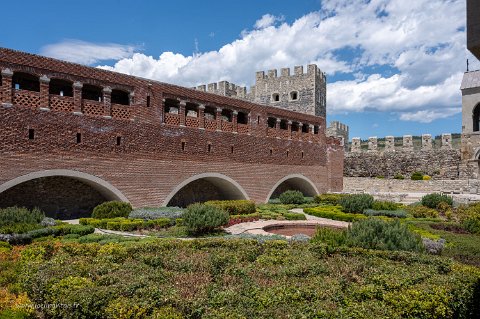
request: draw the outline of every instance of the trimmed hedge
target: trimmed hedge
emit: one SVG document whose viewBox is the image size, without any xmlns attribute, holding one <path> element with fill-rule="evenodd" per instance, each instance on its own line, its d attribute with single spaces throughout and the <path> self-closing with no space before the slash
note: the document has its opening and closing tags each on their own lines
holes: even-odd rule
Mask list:
<svg viewBox="0 0 480 319">
<path fill-rule="evenodd" d="M 314 197 L 314 202 L 317 203 L 332 205 L 338 205 L 340 200 L 341 199 L 346 196 L 348 196 L 345 194 L 319 194 Z"/>
<path fill-rule="evenodd" d="M 110 230 L 119 231 L 131 231 L 143 229 L 162 228 L 175 225 L 175 220 L 168 218 L 161 218 L 152 220 L 134 219 L 129 219 L 121 217 L 117 218 L 106 219 L 84 218 L 80 218 L 80 224 L 85 225 L 89 225 L 96 228 L 106 229 Z"/>
<path fill-rule="evenodd" d="M 110 202 L 105 202 L 95 207 L 92 214 L 92 218 L 105 219 L 103 218 L 128 217 L 132 210 L 132 207 L 130 203 L 123 202 L 117 201 L 108 201 Z"/>
<path fill-rule="evenodd" d="M 279 199 L 282 204 L 301 204 L 305 202 L 303 193 L 299 191 L 295 190 L 288 190 L 279 195 Z"/>
<path fill-rule="evenodd" d="M 406 218 L 407 214 L 405 210 L 400 209 L 394 210 L 380 210 L 368 209 L 364 211 L 364 215 L 369 216 L 384 216 L 398 218 Z"/>
<path fill-rule="evenodd" d="M 393 210 L 398 210 L 399 206 L 397 203 L 389 201 L 379 201 L 375 200 L 372 205 L 371 209 L 376 210 L 390 210 L 395 211 Z"/>
<path fill-rule="evenodd" d="M 342 212 L 342 207 L 337 205 L 338 206 L 323 206 L 312 208 L 305 208 L 304 211 L 306 214 L 311 215 L 318 217 L 336 220 L 350 222 L 361 220 L 367 218 L 365 215 L 361 214 L 346 213 Z"/>
<path fill-rule="evenodd" d="M 366 194 L 353 194 L 342 197 L 339 201 L 339 203 L 342 207 L 344 212 L 349 213 L 363 213 L 364 210 L 372 208 L 374 200 L 373 196 Z"/>
<path fill-rule="evenodd" d="M 225 211 L 231 215 L 243 215 L 252 214 L 256 212 L 255 202 L 248 200 L 216 200 L 214 201 L 208 201 L 203 204 L 207 205 L 212 206 L 220 209 Z"/>
<path fill-rule="evenodd" d="M 423 196 L 421 200 L 422 205 L 427 207 L 429 208 L 436 209 L 441 202 L 445 203 L 452 207 L 453 203 L 453 199 L 451 196 L 439 194 L 437 193 L 434 193 Z"/>
</svg>

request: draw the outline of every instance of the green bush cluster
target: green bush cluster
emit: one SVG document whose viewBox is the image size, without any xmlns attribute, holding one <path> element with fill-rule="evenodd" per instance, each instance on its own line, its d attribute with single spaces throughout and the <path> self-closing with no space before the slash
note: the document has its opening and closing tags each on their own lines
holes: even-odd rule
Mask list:
<svg viewBox="0 0 480 319">
<path fill-rule="evenodd" d="M 132 231 L 144 229 L 161 228 L 171 226 L 175 224 L 175 220 L 168 218 L 160 218 L 152 220 L 136 219 L 129 219 L 122 217 L 115 218 L 98 219 L 94 218 L 81 218 L 79 222 L 83 225 L 89 225 L 93 227 L 98 228 L 119 231 Z"/>
<path fill-rule="evenodd" d="M 7 207 L 9 208 L 0 209 L 0 227 L 9 225 L 18 224 L 39 224 L 45 217 L 44 213 L 37 208 L 30 210 L 26 208 L 22 207 Z"/>
<path fill-rule="evenodd" d="M 70 234 L 76 234 L 82 236 L 93 233 L 94 232 L 94 228 L 90 226 L 66 224 L 61 225 L 48 227 L 36 229 L 22 234 L 16 234 L 0 235 L 0 241 L 5 241 L 13 245 L 25 245 L 31 243 L 32 240 L 44 237 L 51 237 L 64 236 Z"/>
<path fill-rule="evenodd" d="M 183 213 L 183 208 L 175 207 L 159 207 L 155 208 L 149 207 L 145 207 L 139 208 L 133 210 L 128 216 L 128 218 L 133 219 L 137 219 L 152 220 L 162 218 L 167 218 L 174 219 L 181 218 Z"/>
<path fill-rule="evenodd" d="M 340 199 L 339 203 L 342 207 L 344 212 L 349 213 L 362 213 L 366 209 L 371 209 L 373 204 L 374 200 L 373 196 L 366 194 L 353 194 L 344 197 Z"/>
<path fill-rule="evenodd" d="M 435 193 L 434 193 L 423 196 L 421 200 L 422 205 L 427 207 L 429 208 L 436 209 L 441 202 L 445 203 L 452 207 L 453 203 L 453 199 L 451 196 Z"/>
<path fill-rule="evenodd" d="M 304 203 L 304 197 L 303 193 L 297 190 L 288 190 L 279 195 L 279 199 L 282 204 L 300 204 Z"/>
<path fill-rule="evenodd" d="M 214 206 L 197 203 L 188 206 L 183 215 L 183 222 L 186 227 L 188 232 L 192 234 L 203 234 L 208 233 L 223 225 L 227 224 L 229 220 L 229 216 L 227 212 L 219 208 Z"/>
<path fill-rule="evenodd" d="M 314 202 L 317 203 L 331 205 L 338 205 L 340 200 L 341 199 L 348 195 L 342 194 L 319 194 L 314 197 Z"/>
<path fill-rule="evenodd" d="M 231 215 L 241 215 L 252 214 L 256 212 L 255 202 L 248 200 L 217 200 L 213 201 L 208 201 L 203 204 L 213 206 L 225 211 Z"/>
<path fill-rule="evenodd" d="M 109 218 L 124 217 L 128 217 L 132 210 L 132 207 L 130 203 L 123 202 L 117 201 L 108 201 L 110 202 L 105 202 L 95 207 L 92 214 L 92 218 L 102 219 Z"/>
<path fill-rule="evenodd" d="M 469 232 L 475 234 L 480 234 L 480 203 L 474 203 L 462 208 L 457 209 L 457 211 L 460 222 L 465 229 Z"/>
<path fill-rule="evenodd" d="M 394 175 L 394 179 L 400 180 L 404 180 L 406 178 L 401 174 L 398 173 Z"/>
<path fill-rule="evenodd" d="M 318 217 L 325 218 L 342 221 L 351 222 L 368 218 L 362 214 L 344 213 L 342 210 L 342 206 L 336 205 L 338 206 L 321 206 L 313 208 L 305 208 L 304 211 L 306 214 L 311 215 Z"/>
<path fill-rule="evenodd" d="M 413 174 L 412 172 L 411 179 L 412 180 L 423 180 L 423 174 L 420 172 L 414 172 Z"/>
<path fill-rule="evenodd" d="M 374 200 L 371 209 L 376 210 L 391 210 L 393 211 L 398 209 L 400 205 L 394 202 L 388 201 L 380 201 Z"/>
<path fill-rule="evenodd" d="M 364 211 L 364 215 L 369 216 L 383 216 L 397 218 L 406 218 L 407 214 L 405 210 L 401 209 L 393 210 L 380 210 L 372 209 L 368 209 Z"/>
<path fill-rule="evenodd" d="M 0 271 L 5 276 L 0 285 L 12 287 L 19 293 L 26 293 L 29 299 L 39 304 L 78 304 L 78 307 L 41 307 L 36 316 L 44 318 L 265 318 L 474 318 L 479 310 L 477 295 L 480 288 L 480 272 L 477 268 L 461 265 L 442 258 L 403 251 L 381 251 L 343 247 L 332 249 L 325 243 L 290 243 L 278 240 L 259 241 L 254 239 L 152 240 L 127 239 L 124 243 L 118 236 L 100 236 L 93 234 L 88 236 L 90 244 L 41 242 L 22 249 L 20 260 L 9 263 L 4 262 Z M 5 260 L 15 260 L 15 251 L 6 254 Z M 109 241 L 99 244 L 98 239 L 107 237 Z"/>
<path fill-rule="evenodd" d="M 406 211 L 414 217 L 417 218 L 437 218 L 439 214 L 437 210 L 421 205 L 410 205 L 405 207 Z"/>
</svg>

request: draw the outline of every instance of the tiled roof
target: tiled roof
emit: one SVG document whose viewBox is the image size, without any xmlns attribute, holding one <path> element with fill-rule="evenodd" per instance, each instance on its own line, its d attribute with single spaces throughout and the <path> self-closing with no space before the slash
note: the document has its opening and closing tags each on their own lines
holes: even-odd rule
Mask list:
<svg viewBox="0 0 480 319">
<path fill-rule="evenodd" d="M 465 72 L 463 78 L 460 90 L 478 87 L 480 87 L 480 70 L 476 70 L 478 71 Z"/>
</svg>

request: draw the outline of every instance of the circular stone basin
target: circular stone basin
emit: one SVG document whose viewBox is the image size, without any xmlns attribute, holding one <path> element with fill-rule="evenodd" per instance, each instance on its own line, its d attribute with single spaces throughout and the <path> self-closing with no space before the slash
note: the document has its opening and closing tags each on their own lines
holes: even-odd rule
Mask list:
<svg viewBox="0 0 480 319">
<path fill-rule="evenodd" d="M 267 232 L 279 235 L 288 236 L 292 236 L 298 234 L 303 234 L 308 236 L 313 237 L 316 231 L 316 228 L 320 226 L 316 224 L 274 224 L 276 225 L 271 225 L 263 227 L 263 230 Z"/>
</svg>

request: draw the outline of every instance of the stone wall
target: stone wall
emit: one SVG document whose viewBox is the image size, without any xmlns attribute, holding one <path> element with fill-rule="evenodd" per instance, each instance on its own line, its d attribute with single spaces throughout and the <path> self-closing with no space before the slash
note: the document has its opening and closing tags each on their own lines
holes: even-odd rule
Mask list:
<svg viewBox="0 0 480 319">
<path fill-rule="evenodd" d="M 404 193 L 432 193 L 436 192 L 457 193 L 477 194 L 479 191 L 480 182 L 476 179 L 441 180 L 415 181 L 408 179 L 403 180 L 387 179 L 352 177 L 344 177 L 344 192 L 354 193 L 359 192 L 376 193 L 381 192 Z"/>
</svg>

